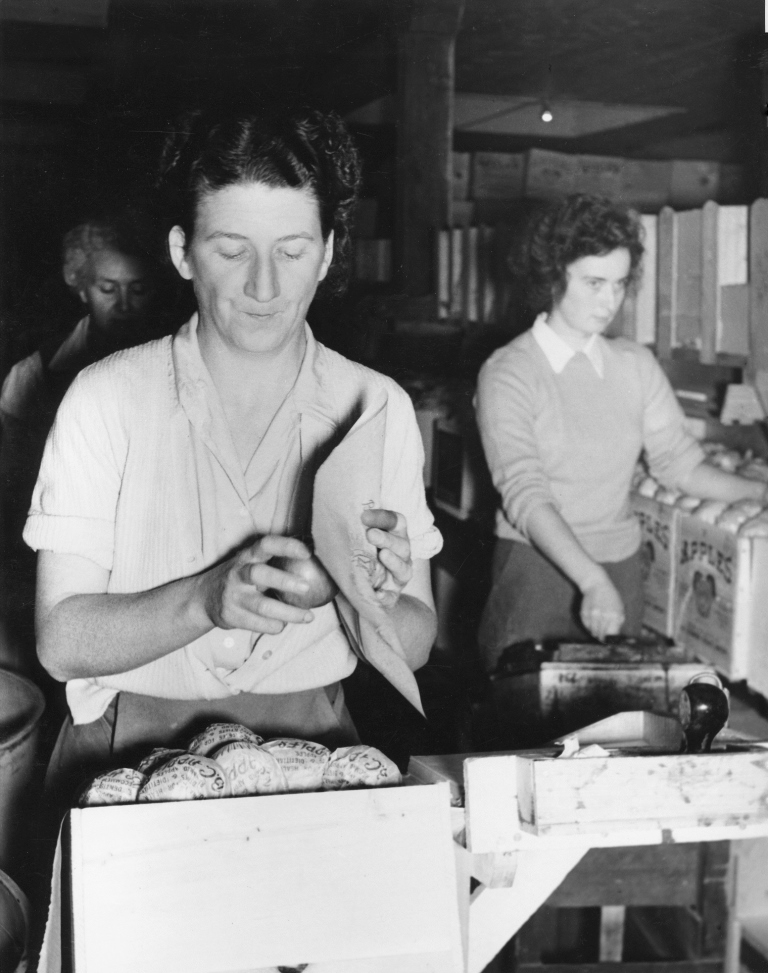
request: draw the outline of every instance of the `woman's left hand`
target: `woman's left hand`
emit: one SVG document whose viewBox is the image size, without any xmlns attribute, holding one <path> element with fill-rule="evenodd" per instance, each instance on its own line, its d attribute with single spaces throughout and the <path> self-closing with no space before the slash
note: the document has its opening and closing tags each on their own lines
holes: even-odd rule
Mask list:
<svg viewBox="0 0 768 973">
<path fill-rule="evenodd" d="M 366 534 L 368 541 L 376 547 L 378 552 L 377 570 L 372 573 L 372 582 L 378 600 L 386 608 L 391 608 L 396 604 L 404 587 L 408 584 L 413 575 L 413 566 L 406 521 L 403 515 L 394 511 L 377 508 L 364 511 L 360 519 L 367 529 Z"/>
</svg>

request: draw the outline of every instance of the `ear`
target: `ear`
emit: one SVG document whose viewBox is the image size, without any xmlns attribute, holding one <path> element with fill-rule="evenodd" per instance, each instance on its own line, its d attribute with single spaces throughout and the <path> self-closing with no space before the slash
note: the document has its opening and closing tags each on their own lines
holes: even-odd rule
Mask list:
<svg viewBox="0 0 768 973">
<path fill-rule="evenodd" d="M 333 258 L 334 232 L 331 231 L 325 243 L 325 249 L 322 263 L 321 264 L 318 276 L 318 283 L 326 277 Z"/>
<path fill-rule="evenodd" d="M 176 269 L 183 279 L 192 280 L 192 273 L 186 255 L 186 241 L 185 234 L 181 227 L 177 225 L 170 230 L 168 240 L 168 246 L 171 259 Z"/>
</svg>

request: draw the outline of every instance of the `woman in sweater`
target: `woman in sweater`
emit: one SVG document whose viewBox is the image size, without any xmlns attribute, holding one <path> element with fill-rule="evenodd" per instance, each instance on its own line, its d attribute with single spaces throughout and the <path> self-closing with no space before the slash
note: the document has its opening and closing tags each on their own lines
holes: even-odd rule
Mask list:
<svg viewBox="0 0 768 973">
<path fill-rule="evenodd" d="M 603 337 L 639 274 L 643 250 L 640 223 L 629 211 L 596 197 L 575 194 L 543 209 L 530 235 L 526 255 L 528 283 L 537 317 L 532 328 L 493 354 L 480 370 L 476 401 L 477 417 L 486 457 L 501 502 L 497 515 L 492 589 L 480 624 L 479 645 L 485 667 L 492 670 L 505 647 L 525 639 L 602 638 L 616 633 L 637 634 L 641 628 L 642 588 L 639 525 L 629 509 L 630 484 L 637 460 L 643 452 L 653 475 L 664 485 L 702 498 L 724 500 L 765 499 L 766 485 L 721 471 L 706 462 L 702 449 L 685 427 L 684 417 L 666 377 L 649 349 L 625 339 Z"/>
</svg>

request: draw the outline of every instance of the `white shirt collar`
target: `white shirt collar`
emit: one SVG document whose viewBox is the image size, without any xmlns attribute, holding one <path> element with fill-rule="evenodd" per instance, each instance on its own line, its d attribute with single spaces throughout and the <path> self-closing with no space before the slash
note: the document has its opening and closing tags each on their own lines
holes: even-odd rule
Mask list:
<svg viewBox="0 0 768 973">
<path fill-rule="evenodd" d="M 533 336 L 543 352 L 554 372 L 559 375 L 577 352 L 566 343 L 547 323 L 547 315 L 543 312 L 536 319 L 532 328 Z M 599 335 L 595 334 L 590 336 L 582 351 L 592 365 L 599 377 L 603 379 L 604 371 L 604 360 Z"/>
</svg>

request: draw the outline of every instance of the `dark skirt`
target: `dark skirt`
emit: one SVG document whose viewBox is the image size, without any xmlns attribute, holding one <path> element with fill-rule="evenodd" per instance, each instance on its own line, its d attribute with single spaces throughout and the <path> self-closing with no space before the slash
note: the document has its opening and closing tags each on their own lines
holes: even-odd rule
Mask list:
<svg viewBox="0 0 768 973">
<path fill-rule="evenodd" d="M 536 549 L 526 543 L 496 538 L 492 569 L 492 587 L 482 615 L 478 635 L 480 657 L 486 671 L 493 671 L 503 650 L 513 643 L 526 640 L 583 640 L 592 638 L 579 619 L 581 595 L 575 584 Z M 643 593 L 640 556 L 638 552 L 621 562 L 601 563 L 624 601 L 625 621 L 621 631 L 627 635 L 639 635 L 642 627 Z"/>
</svg>

